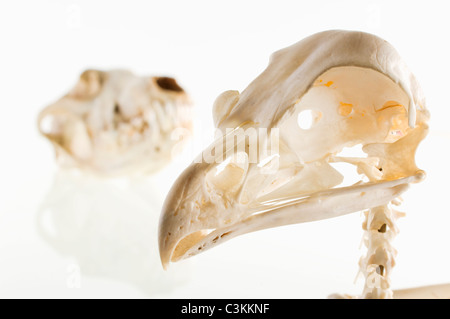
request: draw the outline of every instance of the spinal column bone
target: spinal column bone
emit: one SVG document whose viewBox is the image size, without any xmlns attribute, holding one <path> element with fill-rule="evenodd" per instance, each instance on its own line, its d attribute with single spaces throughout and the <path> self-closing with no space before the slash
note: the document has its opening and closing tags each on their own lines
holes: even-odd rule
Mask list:
<svg viewBox="0 0 450 319">
<path fill-rule="evenodd" d="M 79 81 L 69 93 L 40 112 L 38 125 L 41 133 L 51 141 L 55 147 L 59 162 L 64 165 L 75 166 L 102 174 L 114 175 L 133 172 L 142 172 L 156 170 L 170 161 L 173 147 L 181 144 L 180 137 L 187 138 L 192 129 L 191 101 L 186 93 L 173 78 L 163 77 L 139 77 L 127 71 L 121 70 L 104 71 L 88 70 L 81 74 Z"/>
<path fill-rule="evenodd" d="M 163 265 L 194 255 L 236 236 L 261 229 L 334 217 L 370 208 L 367 232 L 371 232 L 382 216 L 376 212 L 384 211 L 385 237 L 394 231 L 394 220 L 387 205 L 407 189 L 410 183 L 420 181 L 425 173 L 416 167 L 414 157 L 417 146 L 427 133 L 428 114 L 422 92 L 416 80 L 392 46 L 384 40 L 366 33 L 343 31 L 328 31 L 311 36 L 296 44 L 274 53 L 266 70 L 240 94 L 236 91 L 228 91 L 219 96 L 214 105 L 214 122 L 223 132 L 232 127 L 235 131 L 216 140 L 204 153 L 211 154 L 211 149 L 220 150 L 217 154 L 224 157 L 225 162 L 197 160 L 187 168 L 174 184 L 166 199 L 160 220 L 159 245 Z M 251 139 L 242 138 L 244 148 L 237 148 L 224 143 L 233 132 L 250 129 L 279 132 L 278 153 L 270 158 L 259 156 L 255 162 L 250 161 Z M 369 257 L 362 263 L 367 269 L 379 256 L 376 245 L 381 245 L 390 251 L 387 244 L 379 238 L 369 236 Z M 387 261 L 377 271 L 390 274 L 391 265 Z M 259 147 L 258 154 L 268 154 L 267 149 Z M 386 291 L 375 296 L 391 296 Z M 348 155 L 359 147 L 359 153 Z M 353 174 L 357 180 L 346 180 Z M 275 169 L 267 170 L 267 165 Z"/>
</svg>

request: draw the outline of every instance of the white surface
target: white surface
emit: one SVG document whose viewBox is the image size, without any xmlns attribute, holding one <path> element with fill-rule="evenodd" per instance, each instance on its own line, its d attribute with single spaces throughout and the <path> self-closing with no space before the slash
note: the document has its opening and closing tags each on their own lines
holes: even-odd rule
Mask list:
<svg viewBox="0 0 450 319">
<path fill-rule="evenodd" d="M 418 150 L 418 165 L 429 173 L 426 181 L 411 188 L 404 198 L 407 217 L 399 221 L 401 232 L 395 243 L 399 253 L 392 281 L 396 288 L 450 282 L 448 183 L 450 176 L 448 165 L 450 139 L 448 93 L 448 82 L 450 47 L 445 35 L 450 26 L 446 1 L 319 1 L 225 1 L 54 1 L 1 2 L 0 9 L 1 50 L 0 81 L 3 113 L 0 119 L 0 135 L 2 150 L 0 173 L 0 297 L 121 297 L 180 298 L 215 297 L 322 298 L 334 292 L 360 293 L 363 280 L 352 283 L 358 269 L 357 263 L 363 251 L 358 249 L 362 234 L 360 213 L 341 218 L 269 230 L 240 237 L 183 263 L 173 265 L 167 274 L 161 270 L 156 244 L 158 214 L 165 194 L 178 174 L 214 136 L 211 109 L 215 97 L 224 90 L 235 89 L 242 91 L 265 67 L 271 53 L 316 32 L 328 29 L 352 29 L 374 33 L 393 43 L 423 85 L 431 115 L 431 133 Z M 145 180 L 101 180 L 58 171 L 50 144 L 36 133 L 36 116 L 39 110 L 66 92 L 75 82 L 80 72 L 90 68 L 127 68 L 141 75 L 158 74 L 175 76 L 196 101 L 197 129 L 195 141 L 182 157 L 162 172 Z"/>
</svg>

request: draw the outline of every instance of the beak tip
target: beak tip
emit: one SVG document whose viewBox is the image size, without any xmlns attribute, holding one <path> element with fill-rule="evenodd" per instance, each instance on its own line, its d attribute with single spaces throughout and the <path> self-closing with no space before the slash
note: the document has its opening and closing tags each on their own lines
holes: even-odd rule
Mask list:
<svg viewBox="0 0 450 319">
<path fill-rule="evenodd" d="M 167 255 L 164 250 L 163 251 L 161 246 L 160 248 L 160 258 L 162 267 L 165 271 L 168 270 L 169 265 L 170 263 L 170 259 Z"/>
</svg>

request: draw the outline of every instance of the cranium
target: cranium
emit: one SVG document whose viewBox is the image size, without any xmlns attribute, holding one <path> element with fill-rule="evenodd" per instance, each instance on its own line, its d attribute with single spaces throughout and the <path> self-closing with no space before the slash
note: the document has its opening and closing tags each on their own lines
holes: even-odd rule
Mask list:
<svg viewBox="0 0 450 319">
<path fill-rule="evenodd" d="M 166 198 L 160 220 L 159 239 L 160 254 L 163 266 L 199 253 L 236 236 L 266 228 L 330 218 L 371 208 L 376 209 L 366 220 L 367 232 L 380 229 L 380 233 L 392 236 L 397 229 L 389 221 L 395 213 L 386 206 L 408 188 L 409 184 L 423 179 L 425 173 L 417 168 L 414 157 L 419 142 L 426 136 L 428 115 L 423 94 L 415 78 L 392 46 L 376 36 L 360 32 L 340 31 L 326 31 L 309 37 L 291 46 L 274 53 L 266 70 L 241 93 L 229 90 L 218 97 L 213 108 L 214 123 L 222 132 L 234 128 L 213 143 L 202 155 L 214 153 L 214 161 L 197 160 L 179 176 Z M 258 134 L 259 144 L 256 161 L 250 161 L 252 139 L 245 136 L 237 139 L 242 147 L 226 143 L 239 129 L 246 130 L 250 128 L 259 131 L 277 132 L 279 145 L 276 154 L 268 155 L 269 137 Z M 359 178 L 349 184 L 345 182 L 341 162 L 354 170 Z M 359 147 L 362 151 L 358 157 L 345 155 Z M 301 122 L 304 115 L 310 116 L 309 126 Z M 371 247 L 377 256 L 388 252 Z M 380 239 L 376 242 L 383 247 L 387 244 Z M 363 264 L 368 267 L 372 265 L 371 261 Z M 382 270 L 390 271 L 387 264 Z"/>
<path fill-rule="evenodd" d="M 191 130 L 191 103 L 189 97 L 173 78 L 163 77 L 138 77 L 130 72 L 122 70 L 105 71 L 87 70 L 81 74 L 79 81 L 69 93 L 43 110 L 39 116 L 38 125 L 41 133 L 51 141 L 55 147 L 57 156 L 61 163 L 66 163 L 104 174 L 118 174 L 133 171 L 155 170 L 171 160 L 172 147 L 178 142 L 178 136 L 171 135 L 179 127 L 178 135 L 188 134 Z"/>
</svg>

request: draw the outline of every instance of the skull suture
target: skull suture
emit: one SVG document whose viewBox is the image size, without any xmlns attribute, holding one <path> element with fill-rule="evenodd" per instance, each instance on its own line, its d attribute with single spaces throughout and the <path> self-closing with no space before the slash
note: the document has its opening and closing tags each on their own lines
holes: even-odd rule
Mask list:
<svg viewBox="0 0 450 319">
<path fill-rule="evenodd" d="M 39 116 L 39 130 L 54 144 L 59 162 L 64 165 L 76 166 L 102 174 L 114 175 L 132 172 L 144 172 L 158 169 L 170 161 L 174 145 L 180 142 L 180 137 L 189 135 L 192 128 L 191 105 L 189 97 L 174 79 L 166 77 L 138 77 L 127 71 L 121 70 L 106 71 L 88 70 L 81 74 L 79 81 L 69 93 L 43 110 Z"/>
<path fill-rule="evenodd" d="M 360 32 L 340 31 L 326 31 L 309 37 L 274 54 L 266 70 L 241 93 L 228 91 L 219 96 L 214 106 L 214 123 L 223 131 L 228 128 L 265 128 L 269 131 L 279 130 L 279 150 L 277 155 L 267 159 L 260 157 L 256 164 L 249 161 L 248 146 L 238 152 L 233 148 L 224 148 L 225 164 L 201 162 L 197 161 L 190 165 L 176 181 L 166 199 L 160 220 L 159 239 L 160 253 L 163 266 L 167 267 L 169 263 L 189 257 L 236 236 L 261 229 L 328 218 L 388 204 L 408 188 L 410 183 L 420 181 L 425 174 L 415 166 L 414 154 L 419 143 L 427 134 L 428 113 L 422 92 L 416 80 L 392 46 L 376 36 Z M 359 174 L 360 180 L 348 185 L 343 184 L 344 176 L 334 167 L 339 161 L 351 165 Z M 364 154 L 359 157 L 344 157 L 345 150 L 360 146 Z M 277 160 L 277 170 L 271 174 L 264 173 L 264 167 Z M 298 121 L 305 113 L 310 115 L 309 127 Z M 222 143 L 226 136 L 214 143 L 206 152 Z M 268 150 L 257 149 L 260 153 Z"/>
</svg>

